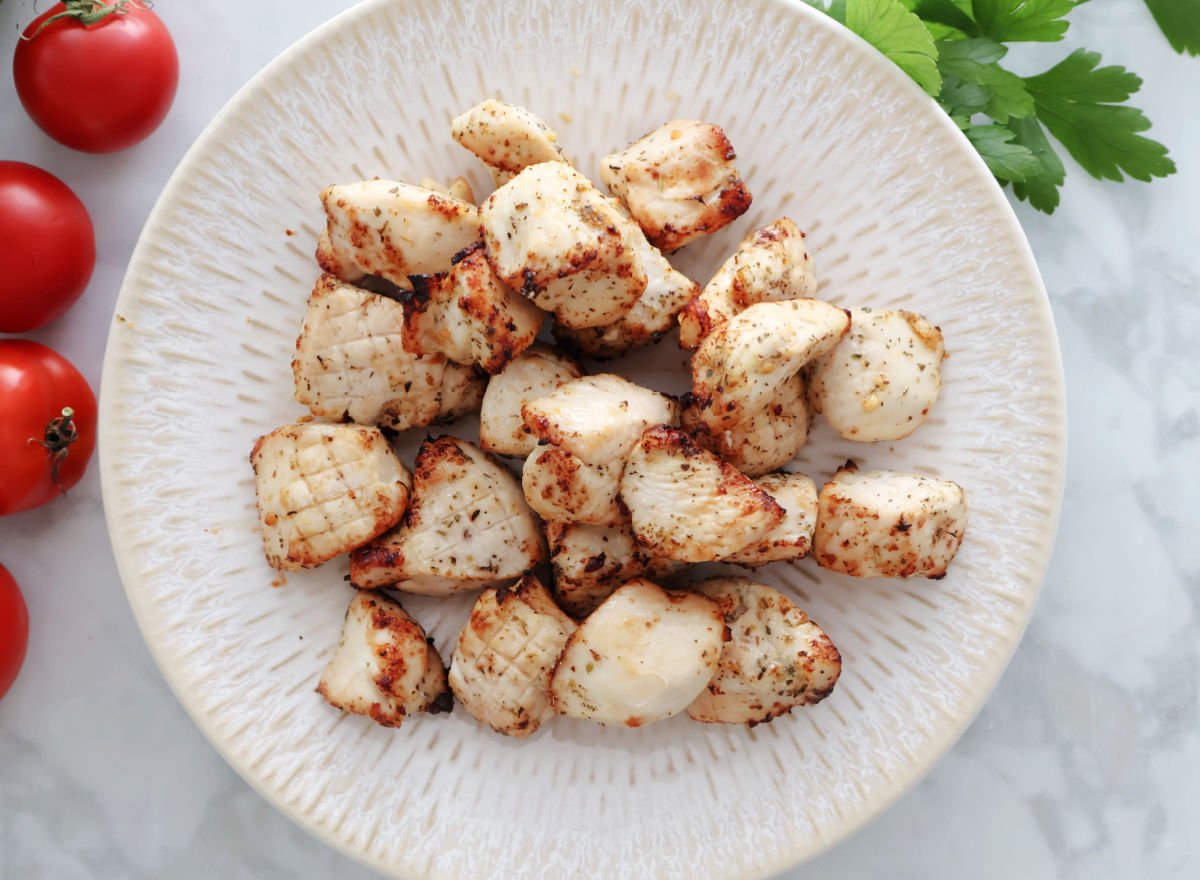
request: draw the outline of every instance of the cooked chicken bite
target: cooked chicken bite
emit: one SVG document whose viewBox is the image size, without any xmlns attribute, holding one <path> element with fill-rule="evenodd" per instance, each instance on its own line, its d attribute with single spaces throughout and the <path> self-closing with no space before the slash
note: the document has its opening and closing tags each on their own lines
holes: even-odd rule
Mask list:
<svg viewBox="0 0 1200 880">
<path fill-rule="evenodd" d="M 646 289 L 647 279 L 638 251 L 624 231 L 627 225 L 620 211 L 580 173 L 562 162 L 545 162 L 530 166 L 492 194 L 481 207 L 482 226 L 489 261 L 500 278 L 532 300 L 539 307 L 554 314 L 559 323 L 572 329 L 607 325 L 619 319 Z"/>
<path fill-rule="evenodd" d="M 736 154 L 720 125 L 697 121 L 674 120 L 651 132 L 621 151 L 605 157 L 601 164 L 601 180 L 625 205 L 653 245 L 670 253 L 697 238 L 717 231 L 744 213 L 750 206 L 752 197 L 733 164 Z"/>
<path fill-rule="evenodd" d="M 379 430 L 373 427 L 308 423 L 283 426 L 258 439 L 249 458 L 255 474 L 258 511 L 265 555 L 269 564 L 280 571 L 314 567 L 366 543 L 399 522 L 409 503 L 411 476 Z"/>
<path fill-rule="evenodd" d="M 575 618 L 584 618 L 620 586 L 631 579 L 643 577 L 657 581 L 670 576 L 682 568 L 684 563 L 652 556 L 637 544 L 627 520 L 610 526 L 575 523 L 547 522 L 545 528 L 554 576 L 554 594 L 560 606 Z"/>
<path fill-rule="evenodd" d="M 472 187 L 465 177 L 459 176 L 448 181 L 446 185 L 443 185 L 433 178 L 426 177 L 420 181 L 419 186 L 433 191 L 443 195 L 447 195 L 465 202 L 476 204 L 476 199 Z"/>
<path fill-rule="evenodd" d="M 663 590 L 649 580 L 634 579 L 614 592 L 572 633 L 552 675 L 551 702 L 558 713 L 578 718 L 637 727 L 672 716 L 683 710 L 702 692 L 717 668 L 726 631 L 723 615 L 715 602 L 697 594 Z"/>
<path fill-rule="evenodd" d="M 539 440 L 545 440 L 572 453 L 593 464 L 609 463 L 625 458 L 646 429 L 655 424 L 673 423 L 678 417 L 677 403 L 665 395 L 638 385 L 614 374 L 597 374 L 570 381 L 544 397 L 526 403 L 521 410 L 527 426 Z"/>
<path fill-rule="evenodd" d="M 484 393 L 480 415 L 480 444 L 484 450 L 508 456 L 528 456 L 537 444 L 537 440 L 525 425 L 521 411 L 524 404 L 546 395 L 568 381 L 583 376 L 583 371 L 574 359 L 549 346 L 536 342 L 491 379 Z"/>
<path fill-rule="evenodd" d="M 573 453 L 552 445 L 540 443 L 525 461 L 522 474 L 522 487 L 526 502 L 545 521 L 615 524 L 625 517 L 618 500 L 624 460 L 592 466 Z"/>
<path fill-rule="evenodd" d="M 765 409 L 772 403 L 778 389 L 808 363 L 833 348 L 850 328 L 849 312 L 814 298 L 792 301 L 759 303 L 746 309 L 707 336 L 692 359 L 693 396 L 702 412 L 702 420 L 714 431 L 731 428 L 750 414 Z"/>
<path fill-rule="evenodd" d="M 480 238 L 479 210 L 471 203 L 424 188 L 396 181 L 376 179 L 326 187 L 320 195 L 327 217 L 327 227 L 320 239 L 316 256 L 322 269 L 348 282 L 354 282 L 366 275 L 377 275 L 404 289 L 411 289 L 410 276 L 433 274 L 450 270 L 452 256 Z"/>
<path fill-rule="evenodd" d="M 347 712 L 368 716 L 383 726 L 399 727 L 405 719 L 421 712 L 450 712 L 453 705 L 453 696 L 447 685 L 446 671 L 442 659 L 422 628 L 398 603 L 376 594 L 359 593 L 350 601 L 338 647 L 322 675 L 317 690 L 332 706 Z"/>
<path fill-rule="evenodd" d="M 709 416 L 696 404 L 691 396 L 684 396 L 688 404 L 681 412 L 681 423 L 705 447 L 748 476 L 756 477 L 781 468 L 794 458 L 807 441 L 809 426 L 809 415 L 805 397 L 805 388 L 801 374 L 796 374 L 781 385 L 765 408 L 749 413 L 733 427 L 714 431 L 709 428 Z"/>
<path fill-rule="evenodd" d="M 748 474 L 759 475 L 786 465 L 804 444 L 807 436 L 807 414 L 800 371 L 808 362 L 833 348 L 851 326 L 847 311 L 819 300 L 802 299 L 782 302 L 765 302 L 752 305 L 708 334 L 693 357 L 691 367 L 693 386 L 684 419 L 703 446 L 727 456 Z M 781 430 L 794 425 L 796 430 Z"/>
<path fill-rule="evenodd" d="M 641 545 L 656 556 L 690 562 L 719 560 L 760 541 L 785 519 L 784 511 L 771 496 L 745 476 L 697 444 L 688 434 L 666 426 L 657 426 L 645 432 L 628 459 L 621 483 L 621 496 L 630 513 L 633 532 Z"/>
<path fill-rule="evenodd" d="M 841 656 L 827 635 L 784 595 L 772 588 L 739 577 L 709 579 L 692 587 L 719 604 L 732 637 L 724 646 L 716 673 L 700 696 L 686 708 L 690 718 L 704 722 L 760 724 L 790 712 L 793 707 L 818 703 L 831 693 L 841 672 Z"/>
<path fill-rule="evenodd" d="M 800 559 L 810 553 L 817 514 L 817 491 L 812 479 L 801 473 L 774 473 L 755 480 L 756 484 L 773 498 L 785 511 L 785 518 L 758 542 L 724 558 L 726 562 L 755 567 L 775 561 Z"/>
<path fill-rule="evenodd" d="M 815 296 L 817 286 L 813 262 L 805 246 L 805 235 L 790 218 L 784 217 L 750 233 L 699 294 L 679 315 L 681 347 L 693 351 L 710 332 L 749 306 L 764 302 L 791 300 Z"/>
<path fill-rule="evenodd" d="M 405 318 L 404 346 L 408 351 L 420 355 L 440 354 L 459 364 L 476 364 L 488 374 L 496 374 L 533 342 L 545 316 L 539 309 L 496 277 L 486 259 L 481 242 L 455 256 L 456 263 L 449 273 L 413 279 L 415 291 L 403 303 Z"/>
<path fill-rule="evenodd" d="M 472 368 L 450 362 L 440 355 L 416 356 L 403 348 L 404 308 L 399 302 L 340 281 L 330 275 L 322 275 L 309 299 L 304 325 L 296 345 L 296 356 L 292 363 L 296 399 L 318 418 L 343 419 L 401 430 L 449 421 L 480 407 L 485 384 Z"/>
<path fill-rule="evenodd" d="M 902 439 L 912 433 L 924 422 L 940 391 L 940 366 L 944 356 L 942 333 L 922 316 L 912 312 L 861 308 L 852 310 L 852 330 L 837 347 L 809 365 L 809 401 L 814 411 L 822 414 L 843 438 L 865 442 Z"/>
<path fill-rule="evenodd" d="M 444 595 L 508 583 L 546 559 L 546 550 L 538 522 L 525 503 L 517 479 L 497 461 L 468 442 L 449 436 L 424 441 L 416 458 L 412 501 L 400 527 L 352 554 L 350 568 L 351 583 L 361 589 L 392 585 L 399 590 L 430 595 Z"/>
<path fill-rule="evenodd" d="M 918 475 L 883 471 L 858 471 L 851 461 L 820 489 L 812 554 L 824 568 L 858 577 L 926 577 L 936 579 L 943 577 L 958 550 L 967 526 L 967 504 L 964 490 L 956 483 Z"/>
<path fill-rule="evenodd" d="M 521 409 L 527 427 L 538 440 L 550 445 L 538 446 L 527 460 L 522 479 L 529 505 L 546 520 L 614 525 L 623 518 L 617 499 L 624 462 L 643 431 L 651 425 L 676 422 L 678 406 L 670 398 L 609 373 L 575 379 L 543 397 L 525 404 Z"/>
<path fill-rule="evenodd" d="M 453 656 L 449 674 L 449 684 L 457 700 L 472 716 L 501 733 L 517 737 L 530 736 L 546 720 L 554 715 L 549 696 L 551 673 L 576 624 L 556 606 L 547 588 L 534 575 L 526 575 L 513 588 L 486 589 L 474 605 L 468 622 L 460 634 Z"/>
<path fill-rule="evenodd" d="M 557 143 L 558 135 L 539 118 L 525 108 L 492 99 L 487 99 L 454 119 L 451 125 L 451 134 L 454 140 L 478 157 L 489 169 L 497 186 L 503 185 L 527 166 L 549 161 L 567 161 Z"/>
</svg>

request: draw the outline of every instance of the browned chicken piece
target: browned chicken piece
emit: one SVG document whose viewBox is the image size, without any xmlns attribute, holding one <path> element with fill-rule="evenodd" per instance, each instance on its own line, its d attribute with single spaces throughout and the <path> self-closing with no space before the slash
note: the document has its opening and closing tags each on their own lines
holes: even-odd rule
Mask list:
<svg viewBox="0 0 1200 880">
<path fill-rule="evenodd" d="M 404 350 L 404 307 L 393 299 L 364 290 L 323 274 L 310 296 L 302 332 L 297 340 L 295 357 L 292 363 L 296 399 L 318 418 L 374 424 L 399 431 L 453 420 L 479 408 L 484 394 L 484 381 L 473 368 L 448 361 L 442 354 L 419 356 Z"/>
<path fill-rule="evenodd" d="M 571 329 L 555 323 L 554 332 L 556 340 L 570 350 L 601 359 L 614 358 L 636 348 L 653 344 L 673 328 L 681 309 L 699 293 L 699 285 L 673 268 L 667 259 L 647 241 L 640 228 L 628 220 L 629 237 L 638 249 L 647 278 L 647 287 L 631 308 L 612 324 L 584 329 Z"/>
<path fill-rule="evenodd" d="M 817 286 L 814 265 L 805 245 L 805 235 L 790 218 L 784 217 L 750 233 L 704 288 L 700 295 L 689 302 L 679 316 L 680 346 L 689 350 L 695 350 L 708 334 L 746 308 L 757 303 L 791 300 L 815 296 Z"/>
<path fill-rule="evenodd" d="M 545 162 L 527 167 L 486 199 L 480 210 L 488 258 L 497 275 L 543 310 L 553 313 L 558 322 L 568 328 L 598 327 L 620 320 L 647 288 L 647 276 L 637 249 L 625 231 L 628 225 L 618 208 L 576 170 L 561 162 Z"/>
<path fill-rule="evenodd" d="M 537 447 L 527 460 L 523 473 L 523 485 L 528 504 L 546 520 L 609 525 L 623 520 L 617 496 L 626 457 L 645 429 L 651 425 L 676 422 L 679 412 L 674 400 L 612 374 L 601 374 L 570 381 L 545 397 L 526 403 L 521 410 L 530 433 L 546 444 Z"/>
<path fill-rule="evenodd" d="M 353 598 L 347 611 L 339 644 L 321 677 L 317 690 L 332 706 L 347 712 L 367 716 L 383 726 L 399 727 L 405 719 L 422 712 L 451 712 L 453 701 L 442 659 L 423 629 L 398 603 L 377 594 L 359 593 Z"/>
<path fill-rule="evenodd" d="M 458 640 L 449 672 L 449 683 L 458 702 L 474 717 L 498 732 L 515 737 L 528 737 L 554 714 L 549 697 L 551 673 L 576 624 L 557 607 L 548 589 L 533 575 L 526 575 L 513 588 L 487 589 L 480 595 Z"/>
<path fill-rule="evenodd" d="M 783 382 L 767 407 L 747 415 L 732 429 L 710 430 L 708 414 L 694 403 L 691 396 L 684 396 L 685 405 L 681 412 L 681 424 L 705 447 L 748 476 L 756 477 L 778 469 L 792 460 L 807 441 L 809 426 L 809 415 L 802 376 L 798 374 Z"/>
<path fill-rule="evenodd" d="M 320 195 L 327 217 L 327 226 L 319 241 L 316 257 L 323 270 L 353 284 L 367 275 L 380 276 L 403 290 L 411 289 L 410 277 L 449 271 L 454 255 L 480 237 L 479 211 L 473 204 L 435 191 L 397 181 L 375 179 L 348 184 L 328 186 Z"/>
<path fill-rule="evenodd" d="M 459 176 L 450 180 L 444 185 L 433 179 L 428 177 L 422 179 L 419 185 L 423 188 L 473 204 L 478 204 L 470 182 L 465 177 Z"/>
<path fill-rule="evenodd" d="M 957 484 L 920 475 L 883 471 L 859 471 L 850 461 L 820 490 L 813 553 L 821 567 L 857 577 L 943 577 L 960 546 L 967 527 L 967 504 L 964 490 Z"/>
<path fill-rule="evenodd" d="M 681 713 L 704 689 L 716 671 L 727 630 L 718 604 L 698 593 L 667 591 L 646 579 L 635 579 L 618 588 L 570 636 L 551 679 L 551 699 L 557 713 L 603 723 L 637 727 Z"/>
<path fill-rule="evenodd" d="M 675 120 L 649 133 L 623 150 L 605 157 L 601 164 L 601 179 L 613 194 L 624 203 L 653 245 L 669 254 L 696 238 L 718 231 L 747 211 L 753 198 L 734 166 L 736 152 L 720 126 L 699 121 Z"/>
<path fill-rule="evenodd" d="M 903 439 L 924 423 L 939 394 L 941 386 L 940 367 L 945 354 L 942 332 L 920 315 L 909 311 L 860 308 L 852 310 L 852 332 L 836 347 L 808 367 L 809 399 L 814 412 L 822 414 L 842 438 L 867 442 Z"/>
<path fill-rule="evenodd" d="M 480 415 L 480 444 L 484 450 L 508 456 L 528 456 L 537 445 L 537 439 L 525 425 L 521 410 L 525 404 L 545 396 L 567 382 L 583 376 L 583 370 L 575 360 L 550 346 L 535 342 L 491 379 L 484 394 Z"/>
<path fill-rule="evenodd" d="M 798 706 L 817 704 L 831 693 L 841 672 L 841 656 L 829 637 L 780 591 L 741 577 L 709 579 L 692 587 L 719 604 L 732 637 L 724 644 L 717 671 L 705 690 L 687 708 L 688 715 L 696 721 L 755 725 L 771 721 Z"/>
<path fill-rule="evenodd" d="M 723 561 L 750 567 L 758 567 L 775 561 L 800 559 L 810 554 L 817 513 L 817 491 L 813 480 L 802 473 L 772 473 L 755 480 L 756 484 L 773 498 L 785 511 L 785 518 L 758 542 L 726 557 Z"/>
<path fill-rule="evenodd" d="M 363 545 L 399 522 L 409 503 L 411 476 L 377 428 L 361 426 L 309 423 L 284 426 L 258 439 L 249 458 L 255 474 L 258 513 L 267 563 L 278 570 L 295 570 L 314 567 Z"/>
<path fill-rule="evenodd" d="M 806 431 L 790 435 L 772 429 L 769 419 L 777 415 L 799 422 L 805 414 L 800 373 L 806 364 L 832 349 L 847 333 L 851 324 L 848 311 L 812 298 L 778 302 L 754 304 L 709 333 L 691 360 L 693 386 L 685 422 L 695 426 L 697 439 L 711 449 L 725 453 L 752 476 L 778 469 L 792 459 L 806 441 Z"/>
<path fill-rule="evenodd" d="M 548 558 L 539 523 L 526 504 L 518 480 L 493 457 L 459 438 L 445 436 L 424 441 L 416 457 L 413 496 L 408 511 L 398 528 L 351 555 L 350 575 L 353 586 L 368 589 L 391 585 L 395 590 L 432 595 L 445 595 L 509 583 Z"/>
<path fill-rule="evenodd" d="M 784 521 L 785 513 L 778 503 L 754 482 L 698 444 L 684 432 L 665 426 L 647 429 L 629 457 L 621 483 L 621 496 L 631 516 L 632 528 L 640 545 L 655 556 L 689 562 L 716 561 L 756 544 Z"/>
<path fill-rule="evenodd" d="M 455 256 L 455 266 L 446 274 L 414 278 L 414 291 L 403 303 L 405 320 L 404 347 L 415 355 L 441 355 L 459 364 L 475 364 L 491 375 L 498 373 L 513 359 L 533 343 L 545 316 L 539 309 L 496 277 L 487 261 L 481 241 Z"/>
<path fill-rule="evenodd" d="M 558 136 L 546 123 L 525 108 L 492 99 L 487 99 L 454 119 L 451 125 L 451 134 L 454 140 L 478 157 L 489 169 L 497 186 L 501 186 L 529 165 L 550 161 L 567 161 L 558 145 Z"/>
<path fill-rule="evenodd" d="M 575 618 L 584 618 L 620 586 L 631 579 L 643 577 L 659 582 L 683 568 L 683 563 L 652 556 L 637 544 L 627 519 L 618 524 L 609 526 L 572 523 L 547 522 L 545 526 L 554 576 L 554 594 L 560 606 Z"/>
</svg>

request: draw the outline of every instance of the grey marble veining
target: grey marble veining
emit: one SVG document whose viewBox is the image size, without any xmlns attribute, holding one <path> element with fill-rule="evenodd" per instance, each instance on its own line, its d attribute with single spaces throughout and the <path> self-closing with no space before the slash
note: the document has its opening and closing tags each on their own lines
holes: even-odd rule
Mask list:
<svg viewBox="0 0 1200 880">
<path fill-rule="evenodd" d="M 786 878 L 1067 878 L 1067 880 L 1200 877 L 1200 544 L 1194 500 L 1200 496 L 1200 237 L 1195 205 L 1200 202 L 1200 61 L 1170 54 L 1139 0 L 1110 0 L 1078 11 L 1066 46 L 1035 47 L 1017 61 L 1036 66 L 1082 44 L 1141 73 L 1147 82 L 1138 98 L 1182 170 L 1153 186 L 1100 184 L 1072 166 L 1060 211 L 1048 218 L 1017 206 L 1050 291 L 1066 366 L 1071 426 L 1066 504 L 1054 560 L 1027 636 L 995 693 L 964 737 L 920 784 L 862 832 Z M 3 880 L 364 878 L 375 876 L 306 835 L 239 780 L 205 741 L 170 693 L 140 638 L 121 589 L 104 528 L 95 466 L 69 502 L 0 521 L 0 557 L 24 585 L 34 628 L 28 661 L 16 689 L 0 705 L 0 876 Z M 116 156 L 85 156 L 50 142 L 23 116 L 8 76 L 0 77 L 0 155 L 39 164 L 68 181 L 91 208 L 97 226 L 99 261 L 88 295 L 69 315 L 35 337 L 67 353 L 96 384 L 113 300 L 140 227 L 176 162 L 225 99 L 272 56 L 350 1 L 262 1 L 237 5 L 165 3 L 158 8 L 178 40 L 184 73 L 176 106 L 162 129 L 144 144 Z M 8 58 L 33 3 L 13 0 L 0 5 L 0 58 Z"/>
</svg>

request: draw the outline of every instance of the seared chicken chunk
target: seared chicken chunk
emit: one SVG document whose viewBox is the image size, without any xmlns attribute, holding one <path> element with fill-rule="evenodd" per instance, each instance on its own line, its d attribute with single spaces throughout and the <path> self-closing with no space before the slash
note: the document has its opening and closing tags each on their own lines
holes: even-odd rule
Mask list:
<svg viewBox="0 0 1200 880">
<path fill-rule="evenodd" d="M 392 585 L 399 590 L 430 595 L 444 595 L 508 583 L 546 559 L 546 550 L 538 522 L 525 503 L 517 479 L 497 461 L 468 442 L 449 436 L 424 441 L 416 458 L 413 498 L 400 527 L 352 554 L 350 569 L 351 582 L 362 589 Z"/>
<path fill-rule="evenodd" d="M 681 423 L 705 447 L 748 476 L 755 477 L 777 470 L 792 460 L 808 440 L 809 416 L 805 398 L 805 387 L 801 375 L 797 374 L 784 382 L 766 407 L 748 414 L 732 428 L 709 430 L 709 416 L 688 397 L 689 405 L 682 410 Z"/>
<path fill-rule="evenodd" d="M 555 324 L 554 336 L 564 347 L 598 358 L 608 359 L 656 342 L 672 328 L 681 309 L 699 293 L 699 285 L 673 268 L 667 259 L 647 241 L 643 233 L 630 221 L 631 230 L 629 236 L 638 250 L 647 279 L 646 289 L 629 310 L 616 322 L 603 326 L 584 329 L 572 329 Z"/>
<path fill-rule="evenodd" d="M 652 425 L 677 421 L 677 406 L 671 398 L 608 373 L 572 380 L 544 397 L 525 404 L 521 409 L 527 427 L 538 440 L 550 445 L 537 447 L 526 462 L 522 481 L 529 504 L 546 520 L 612 525 L 623 519 L 617 500 L 625 459 L 644 430 Z"/>
<path fill-rule="evenodd" d="M 819 300 L 803 299 L 792 301 L 759 303 L 746 309 L 707 336 L 692 359 L 693 395 L 702 413 L 701 418 L 713 431 L 731 428 L 748 415 L 766 409 L 773 401 L 780 386 L 791 379 L 809 362 L 836 346 L 850 327 L 849 312 Z"/>
<path fill-rule="evenodd" d="M 641 545 L 656 556 L 690 562 L 719 560 L 759 542 L 784 521 L 785 513 L 778 503 L 750 479 L 697 444 L 688 434 L 666 426 L 657 426 L 645 432 L 628 459 L 621 483 L 621 496 L 631 515 L 632 529 Z"/>
<path fill-rule="evenodd" d="M 414 280 L 414 293 L 404 301 L 405 327 L 404 344 L 407 351 L 420 355 L 441 355 L 460 364 L 476 364 L 488 374 L 496 374 L 533 342 L 542 324 L 544 313 L 496 277 L 486 259 L 481 242 L 458 254 L 453 269 L 448 273 Z"/>
<path fill-rule="evenodd" d="M 283 426 L 258 439 L 249 458 L 255 474 L 258 511 L 265 554 L 269 564 L 280 571 L 314 567 L 364 544 L 399 522 L 409 503 L 411 476 L 379 430 L 372 427 L 308 423 Z"/>
<path fill-rule="evenodd" d="M 552 312 L 561 325 L 571 328 L 605 326 L 619 319 L 646 289 L 647 277 L 638 251 L 625 232 L 625 217 L 582 175 L 563 162 L 546 162 L 528 167 L 494 193 L 482 204 L 481 216 L 488 257 L 497 275 L 546 311 Z"/>
<path fill-rule="evenodd" d="M 478 157 L 489 169 L 497 186 L 503 185 L 527 166 L 549 161 L 565 161 L 561 148 L 557 145 L 558 137 L 543 121 L 525 108 L 505 103 L 495 99 L 487 99 L 454 119 L 451 125 L 451 134 L 454 140 Z"/>
<path fill-rule="evenodd" d="M 817 288 L 814 264 L 805 246 L 804 234 L 790 218 L 784 217 L 750 233 L 704 288 L 679 315 L 681 347 L 693 351 L 710 332 L 749 306 L 763 302 L 784 301 L 814 296 Z"/>
<path fill-rule="evenodd" d="M 546 395 L 568 381 L 581 377 L 584 373 L 575 360 L 549 346 L 536 342 L 491 379 L 483 396 L 480 418 L 480 444 L 484 450 L 508 456 L 528 456 L 537 444 L 537 438 L 526 428 L 521 411 L 524 404 Z"/>
<path fill-rule="evenodd" d="M 616 590 L 575 630 L 555 668 L 551 684 L 551 700 L 558 713 L 578 718 L 636 727 L 666 718 L 684 710 L 704 689 L 716 671 L 727 629 L 718 604 L 699 594 L 665 591 L 648 580 L 636 579 Z"/>
<path fill-rule="evenodd" d="M 855 577 L 926 577 L 936 579 L 943 577 L 958 550 L 967 526 L 967 501 L 960 485 L 919 475 L 882 471 L 860 471 L 850 462 L 820 489 L 813 553 L 820 566 Z"/>
<path fill-rule="evenodd" d="M 545 440 L 578 456 L 589 463 L 600 464 L 624 459 L 647 428 L 653 425 L 674 422 L 678 417 L 677 403 L 665 395 L 638 385 L 614 374 L 600 374 L 583 377 L 566 383 L 548 395 L 525 404 L 522 413 L 527 426 L 539 440 Z"/>
<path fill-rule="evenodd" d="M 467 624 L 460 634 L 453 656 L 448 681 L 457 700 L 472 716 L 501 733 L 517 737 L 529 736 L 554 713 L 549 696 L 551 673 L 576 624 L 556 606 L 547 588 L 534 575 L 526 575 L 512 588 L 486 589 L 476 601 Z"/>
<path fill-rule="evenodd" d="M 485 384 L 472 368 L 450 362 L 440 355 L 417 356 L 403 349 L 404 309 L 398 301 L 343 283 L 330 275 L 322 275 L 309 299 L 303 330 L 297 341 L 293 370 L 296 400 L 318 418 L 343 419 L 401 430 L 449 421 L 480 407 Z"/>
<path fill-rule="evenodd" d="M 479 210 L 471 203 L 424 188 L 396 181 L 375 179 L 343 185 L 328 186 L 320 195 L 327 217 L 327 227 L 320 239 L 316 256 L 322 269 L 348 282 L 356 282 L 366 275 L 381 276 L 402 289 L 411 289 L 410 276 L 433 274 L 450 270 L 452 256 L 480 238 Z"/>
<path fill-rule="evenodd" d="M 827 635 L 784 595 L 772 588 L 740 577 L 709 579 L 692 587 L 717 602 L 732 636 L 724 646 L 716 674 L 698 698 L 686 708 L 689 716 L 698 721 L 757 725 L 790 712 L 793 707 L 818 703 L 832 692 L 841 671 L 841 656 Z"/>
<path fill-rule="evenodd" d="M 405 719 L 422 712 L 451 712 L 453 700 L 442 659 L 422 628 L 400 605 L 377 594 L 360 593 L 353 598 L 347 611 L 339 644 L 321 677 L 317 690 L 332 706 L 347 712 L 368 716 L 383 726 L 399 727 Z"/>
<path fill-rule="evenodd" d="M 433 179 L 427 177 L 422 179 L 419 184 L 420 187 L 470 203 L 476 204 L 476 199 L 470 183 L 462 175 L 449 180 L 445 186 Z"/>
<path fill-rule="evenodd" d="M 624 461 L 618 461 L 607 464 L 591 465 L 567 450 L 548 444 L 539 444 L 525 461 L 522 476 L 522 487 L 527 504 L 544 520 L 554 522 L 577 522 L 597 524 L 616 524 L 625 517 L 618 500 Z"/>
<path fill-rule="evenodd" d="M 862 308 L 852 310 L 852 330 L 838 346 L 809 366 L 809 398 L 813 411 L 824 414 L 829 423 L 843 438 L 865 442 L 903 439 L 923 424 L 941 389 L 940 367 L 945 353 L 941 331 L 920 315 L 911 312 Z"/>
<path fill-rule="evenodd" d="M 755 480 L 756 484 L 773 498 L 785 511 L 785 518 L 758 542 L 724 558 L 726 562 L 755 567 L 781 560 L 796 560 L 808 555 L 811 550 L 817 512 L 817 492 L 813 480 L 802 473 L 774 473 Z"/>
<path fill-rule="evenodd" d="M 699 121 L 677 120 L 668 123 L 633 143 L 624 150 L 605 157 L 601 164 L 601 179 L 612 193 L 624 203 L 651 243 L 665 252 L 671 252 L 697 238 L 717 231 L 744 213 L 753 200 L 733 163 L 736 153 L 720 126 Z"/>
<path fill-rule="evenodd" d="M 683 563 L 652 556 L 637 544 L 627 520 L 610 526 L 575 523 L 547 522 L 545 528 L 550 550 L 550 559 L 554 575 L 554 594 L 560 606 L 575 618 L 584 618 L 620 586 L 631 579 L 643 577 L 658 581 L 675 573 L 683 567 Z"/>
</svg>

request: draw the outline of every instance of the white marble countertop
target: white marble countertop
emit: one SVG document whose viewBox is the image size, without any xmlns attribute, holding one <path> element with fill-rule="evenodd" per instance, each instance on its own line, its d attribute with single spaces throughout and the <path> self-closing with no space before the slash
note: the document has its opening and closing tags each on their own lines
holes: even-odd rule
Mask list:
<svg viewBox="0 0 1200 880">
<path fill-rule="evenodd" d="M 1138 99 L 1182 169 L 1177 176 L 1155 184 L 1097 184 L 1072 165 L 1061 209 L 1050 219 L 1017 205 L 1050 292 L 1066 367 L 1071 425 L 1069 475 L 1061 530 L 1042 598 L 1016 658 L 980 716 L 945 759 L 886 815 L 823 857 L 785 876 L 800 878 L 1191 878 L 1200 876 L 1200 556 L 1193 503 L 1200 493 L 1200 254 L 1195 205 L 1200 202 L 1200 62 L 1170 53 L 1139 0 L 1110 0 L 1078 11 L 1066 46 L 1086 46 L 1139 72 L 1147 82 Z M 309 837 L 248 788 L 205 741 L 171 694 L 142 642 L 120 586 L 104 523 L 95 464 L 69 501 L 0 521 L 0 557 L 23 585 L 32 620 L 32 640 L 22 677 L 0 707 L 0 879 L 164 878 L 365 878 L 374 875 Z M 99 260 L 88 294 L 64 319 L 33 336 L 65 353 L 97 385 L 105 338 L 121 277 L 143 222 L 176 162 L 215 112 L 263 63 L 352 0 L 258 0 L 241 4 L 160 3 L 158 10 L 178 41 L 183 73 L 175 108 L 161 130 L 131 151 L 109 156 L 76 154 L 46 139 L 23 114 L 8 75 L 0 76 L 0 156 L 38 164 L 67 181 L 90 207 L 96 224 Z M 9 0 L 0 7 L 0 60 L 10 58 L 21 25 L 33 18 L 32 0 Z M 1054 59 L 1066 51 L 1060 45 L 1037 50 Z"/>
</svg>

